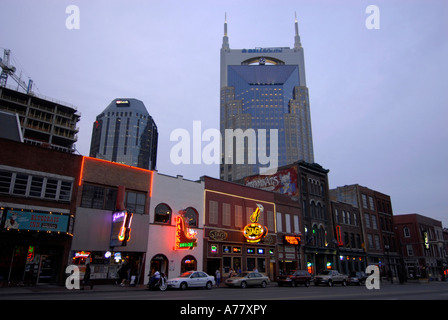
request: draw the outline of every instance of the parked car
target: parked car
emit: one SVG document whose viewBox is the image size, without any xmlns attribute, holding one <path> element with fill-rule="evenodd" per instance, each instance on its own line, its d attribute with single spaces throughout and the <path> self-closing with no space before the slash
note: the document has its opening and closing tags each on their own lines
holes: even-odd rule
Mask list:
<svg viewBox="0 0 448 320">
<path fill-rule="evenodd" d="M 365 282 L 367 278 L 367 274 L 364 272 L 351 272 L 348 276 L 348 277 L 347 281 L 349 285 L 352 284 L 361 285 Z"/>
<path fill-rule="evenodd" d="M 277 280 L 278 286 L 289 285 L 294 287 L 295 286 L 299 284 L 303 284 L 307 287 L 309 286 L 311 281 L 312 281 L 312 277 L 310 273 L 306 270 L 297 270 L 293 271 L 290 271 L 288 275 L 280 275 Z"/>
<path fill-rule="evenodd" d="M 238 287 L 245 288 L 248 286 L 260 286 L 264 289 L 270 282 L 270 281 L 268 277 L 258 272 L 242 272 L 233 277 L 229 278 L 225 281 L 225 284 L 229 287 Z"/>
<path fill-rule="evenodd" d="M 167 280 L 168 288 L 178 288 L 183 290 L 188 288 L 197 287 L 204 287 L 210 290 L 215 284 L 215 280 L 213 276 L 211 276 L 204 272 L 200 271 L 187 271 L 182 274 L 178 277 Z"/>
<path fill-rule="evenodd" d="M 328 286 L 332 286 L 337 283 L 339 283 L 346 287 L 347 283 L 347 280 L 348 276 L 344 274 L 339 273 L 337 270 L 327 270 L 323 271 L 314 277 L 314 283 L 316 286 L 323 283 L 323 284 L 327 284 Z"/>
</svg>

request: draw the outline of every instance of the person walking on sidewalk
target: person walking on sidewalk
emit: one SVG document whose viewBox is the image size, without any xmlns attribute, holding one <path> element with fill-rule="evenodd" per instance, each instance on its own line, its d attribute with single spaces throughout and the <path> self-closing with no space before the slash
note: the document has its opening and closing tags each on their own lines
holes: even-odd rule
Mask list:
<svg viewBox="0 0 448 320">
<path fill-rule="evenodd" d="M 218 268 L 215 273 L 216 282 L 216 286 L 219 287 L 221 278 L 221 276 L 219 268 Z"/>
<path fill-rule="evenodd" d="M 82 291 L 86 285 L 90 285 L 90 288 L 92 291 L 93 287 L 93 281 L 91 279 L 91 270 L 90 263 L 87 263 L 86 265 L 86 269 L 83 280 L 83 284 Z"/>
</svg>

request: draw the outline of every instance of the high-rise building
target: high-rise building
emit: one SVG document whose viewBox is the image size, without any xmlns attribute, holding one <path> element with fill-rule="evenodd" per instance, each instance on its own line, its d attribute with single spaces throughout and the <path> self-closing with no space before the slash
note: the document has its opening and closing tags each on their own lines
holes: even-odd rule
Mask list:
<svg viewBox="0 0 448 320">
<path fill-rule="evenodd" d="M 278 166 L 290 164 L 300 160 L 313 164 L 314 160 L 311 126 L 308 89 L 306 85 L 303 48 L 300 41 L 297 18 L 295 24 L 295 39 L 293 48 L 285 47 L 280 47 L 245 49 L 230 49 L 227 31 L 227 21 L 225 21 L 223 41 L 221 49 L 220 104 L 220 128 L 222 137 L 226 137 L 226 129 L 241 129 L 247 139 L 244 149 L 235 141 L 232 153 L 227 153 L 230 149 L 228 141 L 223 140 L 220 171 L 220 178 L 229 181 L 237 180 L 249 175 L 258 174 L 264 163 L 260 161 L 260 151 L 267 157 L 274 148 L 272 143 L 276 143 L 278 154 Z M 260 132 L 263 128 L 266 132 L 266 150 L 260 145 Z M 244 154 L 244 164 L 237 160 L 238 152 Z M 250 139 L 250 133 L 258 134 L 257 139 Z M 254 160 L 253 155 L 257 155 L 255 164 Z M 275 141 L 275 133 L 279 140 Z M 256 147 L 254 140 L 258 143 Z"/>
<path fill-rule="evenodd" d="M 93 126 L 91 145 L 90 152 L 90 156 L 141 168 L 153 170 L 156 168 L 158 133 L 157 127 L 142 101 L 130 98 L 113 100 L 105 110 L 97 116 Z"/>
<path fill-rule="evenodd" d="M 17 115 L 21 130 L 20 137 L 25 143 L 42 146 L 61 151 L 73 153 L 75 150 L 75 143 L 77 140 L 77 134 L 79 130 L 77 124 L 80 119 L 80 114 L 75 107 L 67 103 L 59 101 L 33 93 L 24 93 L 6 86 L 0 88 L 0 110 L 13 115 Z M 16 131 L 16 128 L 6 127 L 1 127 L 2 130 L 12 130 Z"/>
</svg>

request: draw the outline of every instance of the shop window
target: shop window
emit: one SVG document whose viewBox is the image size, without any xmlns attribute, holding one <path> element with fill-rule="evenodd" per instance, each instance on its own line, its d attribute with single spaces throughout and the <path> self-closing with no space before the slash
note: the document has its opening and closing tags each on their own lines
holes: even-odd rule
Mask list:
<svg viewBox="0 0 448 320">
<path fill-rule="evenodd" d="M 184 216 L 187 220 L 188 223 L 190 227 L 198 227 L 198 215 L 197 210 L 191 207 L 189 207 L 185 210 L 185 214 Z"/>
<path fill-rule="evenodd" d="M 255 267 L 255 263 L 256 259 L 254 258 L 247 258 L 247 271 L 254 271 Z"/>
<path fill-rule="evenodd" d="M 167 205 L 163 203 L 160 204 L 155 207 L 155 211 L 154 222 L 156 223 L 169 224 L 171 220 L 171 216 L 172 212 L 171 208 Z"/>
<path fill-rule="evenodd" d="M 197 261 L 194 256 L 188 255 L 182 259 L 181 266 L 181 273 L 183 273 L 187 271 L 192 271 L 197 269 Z"/>
</svg>

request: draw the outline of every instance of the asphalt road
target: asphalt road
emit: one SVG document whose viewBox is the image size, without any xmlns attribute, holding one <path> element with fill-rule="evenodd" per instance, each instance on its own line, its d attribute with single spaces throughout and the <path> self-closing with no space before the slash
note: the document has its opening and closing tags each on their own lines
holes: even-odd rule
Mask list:
<svg viewBox="0 0 448 320">
<path fill-rule="evenodd" d="M 156 300 L 202 301 L 209 300 L 234 301 L 242 300 L 271 301 L 314 300 L 448 300 L 448 282 L 433 282 L 429 283 L 406 283 L 402 285 L 396 284 L 382 283 L 379 289 L 368 289 L 364 286 L 352 286 L 344 287 L 336 284 L 334 287 L 318 286 L 279 287 L 274 284 L 264 288 L 232 288 L 222 287 L 209 290 L 204 289 L 168 290 L 164 292 L 147 290 L 142 288 L 126 288 L 118 287 L 101 289 L 97 287 L 92 290 L 69 290 L 62 288 L 56 291 L 28 292 L 23 291 L 6 294 L 0 287 L 0 300 Z"/>
<path fill-rule="evenodd" d="M 128 319 L 138 316 L 150 317 L 155 316 L 165 319 L 248 319 L 246 318 L 276 320 L 293 316 L 302 318 L 328 316 L 383 316 L 392 312 L 406 318 L 413 318 L 422 311 L 434 310 L 433 317 L 445 308 L 448 297 L 448 282 L 433 282 L 429 283 L 407 283 L 402 285 L 396 284 L 382 283 L 379 289 L 368 289 L 364 286 L 355 286 L 343 287 L 339 285 L 332 287 L 323 286 L 297 287 L 278 287 L 275 283 L 265 288 L 231 288 L 223 287 L 210 289 L 168 290 L 164 292 L 147 290 L 141 287 L 136 288 L 113 286 L 95 286 L 93 290 L 69 290 L 63 287 L 46 289 L 0 288 L 0 306 L 4 310 L 10 310 L 43 314 L 51 318 L 58 318 L 62 316 L 66 319 L 84 317 L 95 319 L 118 318 Z"/>
</svg>

